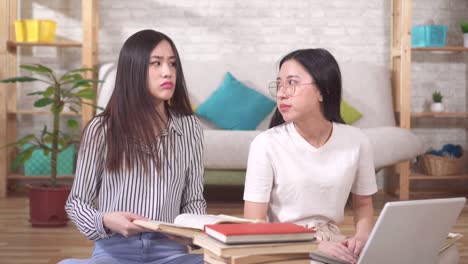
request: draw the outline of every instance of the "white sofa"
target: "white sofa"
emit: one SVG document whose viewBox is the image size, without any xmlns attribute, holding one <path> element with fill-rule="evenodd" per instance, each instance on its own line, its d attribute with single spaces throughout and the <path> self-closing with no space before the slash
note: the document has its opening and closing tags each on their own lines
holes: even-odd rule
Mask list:
<svg viewBox="0 0 468 264">
<path fill-rule="evenodd" d="M 381 66 L 359 63 L 340 63 L 343 81 L 343 99 L 362 113 L 363 117 L 353 125 L 361 128 L 369 137 L 373 147 L 375 164 L 377 169 L 405 160 L 411 159 L 424 152 L 423 144 L 419 138 L 409 131 L 395 126 L 395 120 L 392 105 L 392 95 L 389 69 Z M 226 72 L 230 71 L 235 77 L 249 86 L 266 95 L 268 82 L 276 78 L 277 63 L 258 62 L 253 58 L 233 58 L 220 61 L 202 62 L 186 61 L 182 63 L 192 105 L 197 106 L 204 102 L 219 85 L 223 79 Z M 238 131 L 220 130 L 208 122 L 201 119 L 204 128 L 205 142 L 205 159 L 204 163 L 207 170 L 244 170 L 246 167 L 250 142 L 263 130 L 267 129 L 271 114 L 253 131 Z M 98 92 L 98 105 L 105 106 L 113 88 L 115 77 L 115 64 L 104 64 L 99 70 L 99 78 L 104 81 Z"/>
</svg>

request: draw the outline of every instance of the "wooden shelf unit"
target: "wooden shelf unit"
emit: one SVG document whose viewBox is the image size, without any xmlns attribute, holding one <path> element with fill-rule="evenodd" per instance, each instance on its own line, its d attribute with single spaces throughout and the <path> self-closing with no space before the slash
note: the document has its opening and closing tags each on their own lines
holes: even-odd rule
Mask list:
<svg viewBox="0 0 468 264">
<path fill-rule="evenodd" d="M 412 9 L 412 0 L 391 0 L 391 10 L 392 14 L 391 19 L 391 59 L 392 79 L 394 106 L 399 122 L 400 128 L 411 129 L 411 118 L 420 118 L 424 117 L 439 118 L 468 118 L 468 112 L 455 112 L 435 113 L 427 112 L 419 113 L 411 112 L 411 75 L 412 51 L 417 52 L 445 53 L 446 52 L 468 52 L 468 48 L 457 46 L 433 47 L 424 47 L 412 48 L 411 43 Z M 412 172 L 410 169 L 410 161 L 405 161 L 398 164 L 396 170 L 399 174 L 399 196 L 400 200 L 408 200 L 410 192 L 410 181 L 415 180 L 454 180 L 458 179 L 463 180 L 468 179 L 468 172 L 459 175 L 447 176 L 433 176 Z"/>
<path fill-rule="evenodd" d="M 45 47 L 68 48 L 81 48 L 82 52 L 82 67 L 87 68 L 92 68 L 97 65 L 98 43 L 98 0 L 81 0 L 82 41 L 59 41 L 50 43 L 32 42 L 15 42 L 14 22 L 17 18 L 18 10 L 18 0 L 2 0 L 0 3 L 0 66 L 0 79 L 16 76 L 18 65 L 17 66 L 18 47 Z M 3 146 L 16 140 L 16 118 L 20 115 L 44 115 L 49 114 L 45 111 L 19 110 L 16 104 L 16 86 L 13 84 L 0 84 L 0 146 Z M 12 160 L 15 154 L 15 148 L 0 149 L 0 198 L 7 196 L 7 185 L 9 180 L 39 180 L 48 178 L 48 176 L 24 176 L 16 174 L 9 174 L 10 166 Z M 94 108 L 88 105 L 83 104 L 81 112 L 81 118 L 83 127 L 94 117 Z M 95 73 L 91 72 L 85 72 L 83 77 L 88 79 L 95 78 Z M 66 112 L 62 115 L 74 116 L 78 116 L 75 112 Z M 59 178 L 72 178 L 69 176 L 59 176 Z M 93 102 L 87 99 L 87 102 Z"/>
<path fill-rule="evenodd" d="M 468 179 L 468 173 L 453 175 L 448 175 L 440 176 L 421 174 L 423 173 L 412 172 L 409 177 L 410 180 L 455 180 L 463 180 Z"/>
<path fill-rule="evenodd" d="M 467 118 L 468 116 L 468 112 L 442 112 L 438 113 L 432 112 L 412 112 L 411 115 L 413 117 L 425 117 L 444 118 Z"/>
<path fill-rule="evenodd" d="M 28 110 L 27 110 L 17 110 L 13 111 L 9 111 L 8 114 L 11 115 L 51 115 L 53 114 L 49 111 Z M 81 116 L 81 114 L 78 114 L 74 112 L 62 112 L 61 115 L 66 116 Z"/>
<path fill-rule="evenodd" d="M 41 175 L 27 176 L 19 174 L 9 174 L 8 176 L 8 180 L 46 180 L 50 179 L 50 176 L 45 175 Z M 57 179 L 59 180 L 64 179 L 73 179 L 74 177 L 74 175 L 57 175 Z"/>
<path fill-rule="evenodd" d="M 468 48 L 461 46 L 446 46 L 444 47 L 414 47 L 413 46 L 412 51 L 438 51 L 455 52 L 468 52 Z"/>
<path fill-rule="evenodd" d="M 467 118 L 468 116 L 468 112 L 411 112 L 410 114 L 411 118 L 424 118 L 428 117 L 433 118 Z M 400 116 L 400 112 L 397 111 L 395 115 Z"/>
<path fill-rule="evenodd" d="M 420 113 L 411 113 L 411 116 L 416 117 L 441 117 L 460 118 L 464 118 L 468 117 L 468 112 L 447 112 L 437 113 L 427 112 L 424 112 Z"/>
<path fill-rule="evenodd" d="M 7 40 L 7 50 L 12 53 L 16 53 L 17 49 L 17 47 L 47 47 L 68 48 L 78 48 L 82 47 L 82 43 L 80 42 L 72 41 L 50 42 L 18 42 L 10 40 Z"/>
</svg>

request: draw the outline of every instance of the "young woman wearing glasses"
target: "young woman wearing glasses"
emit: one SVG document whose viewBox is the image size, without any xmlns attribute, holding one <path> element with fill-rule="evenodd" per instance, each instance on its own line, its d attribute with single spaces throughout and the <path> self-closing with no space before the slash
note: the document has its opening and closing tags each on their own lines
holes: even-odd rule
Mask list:
<svg viewBox="0 0 468 264">
<path fill-rule="evenodd" d="M 293 222 L 315 228 L 320 241 L 319 250 L 329 255 L 355 263 L 373 227 L 373 213 L 372 196 L 377 190 L 372 152 L 369 139 L 357 128 L 345 125 L 340 115 L 341 89 L 341 76 L 338 64 L 328 51 L 321 49 L 296 50 L 285 56 L 280 62 L 277 80 L 271 83 L 269 87 L 270 91 L 277 101 L 277 108 L 270 124 L 270 129 L 262 133 L 251 143 L 247 171 L 244 196 L 244 216 L 248 218 L 282 222 Z M 345 238 L 336 226 L 344 220 L 344 208 L 351 192 L 356 232 L 352 238 Z"/>
</svg>

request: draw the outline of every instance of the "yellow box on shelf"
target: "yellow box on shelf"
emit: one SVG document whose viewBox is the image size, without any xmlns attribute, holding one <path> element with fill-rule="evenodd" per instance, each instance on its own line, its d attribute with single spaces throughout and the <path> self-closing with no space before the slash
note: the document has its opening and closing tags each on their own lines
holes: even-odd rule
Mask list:
<svg viewBox="0 0 468 264">
<path fill-rule="evenodd" d="M 40 20 L 40 26 L 39 41 L 42 42 L 53 42 L 55 41 L 56 23 L 55 21 L 49 20 Z"/>
<path fill-rule="evenodd" d="M 15 26 L 15 37 L 17 42 L 24 42 L 26 39 L 26 34 L 25 21 L 23 20 L 16 20 L 14 24 Z"/>
<path fill-rule="evenodd" d="M 25 20 L 19 20 L 15 21 L 15 32 L 17 42 L 52 42 L 55 40 L 56 22 L 51 20 L 32 20 L 29 19 Z"/>
<path fill-rule="evenodd" d="M 24 20 L 25 28 L 25 41 L 28 42 L 38 42 L 39 40 L 39 35 L 40 27 L 39 20 Z"/>
</svg>

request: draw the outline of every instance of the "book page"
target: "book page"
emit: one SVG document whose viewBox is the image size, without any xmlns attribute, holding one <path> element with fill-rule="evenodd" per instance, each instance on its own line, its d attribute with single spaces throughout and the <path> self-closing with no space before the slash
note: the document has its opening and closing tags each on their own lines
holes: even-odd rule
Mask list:
<svg viewBox="0 0 468 264">
<path fill-rule="evenodd" d="M 185 238 L 193 239 L 194 234 L 200 234 L 204 232 L 201 229 L 189 228 L 174 224 L 164 222 L 154 221 L 134 220 L 133 223 L 141 227 L 158 232 L 162 232 L 168 234 Z"/>
<path fill-rule="evenodd" d="M 253 220 L 254 219 L 249 219 L 238 217 L 228 215 L 220 214 L 221 215 L 217 215 L 221 220 L 216 223 L 264 223 L 265 221 L 257 219 Z"/>
<path fill-rule="evenodd" d="M 141 227 L 142 227 L 156 231 L 158 231 L 160 230 L 160 226 L 163 225 L 169 226 L 178 227 L 177 225 L 165 222 L 162 222 L 154 220 L 145 221 L 143 220 L 134 220 L 133 223 Z"/>
<path fill-rule="evenodd" d="M 228 223 L 254 223 L 261 222 L 258 220 L 253 220 L 237 217 L 226 215 L 207 215 L 185 214 L 181 214 L 176 217 L 174 223 L 175 225 L 185 227 L 194 228 L 198 229 L 203 230 L 205 225 L 211 224 Z"/>
</svg>

